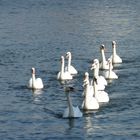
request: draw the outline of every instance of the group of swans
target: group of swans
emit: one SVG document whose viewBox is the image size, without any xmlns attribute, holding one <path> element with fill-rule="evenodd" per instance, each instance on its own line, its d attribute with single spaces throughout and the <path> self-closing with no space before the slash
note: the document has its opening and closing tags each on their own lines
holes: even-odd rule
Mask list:
<svg viewBox="0 0 140 140">
<path fill-rule="evenodd" d="M 113 64 L 123 63 L 122 62 L 122 60 L 118 54 L 117 55 L 116 48 L 117 46 L 115 41 L 112 41 L 112 55 L 107 59 L 109 60 L 106 60 L 105 53 L 105 46 L 102 44 L 100 48 L 101 56 L 100 69 L 105 70 L 103 74 L 106 79 L 118 79 L 118 78 L 117 74 L 113 71 Z"/>
<path fill-rule="evenodd" d="M 84 98 L 82 106 L 82 108 L 86 110 L 90 110 L 99 109 L 100 105 L 100 103 L 105 103 L 109 102 L 109 97 L 108 93 L 104 91 L 105 87 L 106 85 L 107 87 L 107 80 L 105 79 L 118 79 L 118 77 L 114 71 L 113 70 L 113 64 L 120 63 L 122 63 L 122 59 L 117 55 L 116 50 L 116 42 L 114 41 L 113 40 L 112 45 L 113 52 L 110 58 L 109 58 L 107 62 L 104 51 L 105 49 L 104 45 L 101 45 L 100 49 L 101 51 L 102 60 L 99 64 L 99 60 L 98 59 L 94 59 L 93 63 L 91 67 L 91 70 L 93 70 L 93 77 L 92 81 L 89 81 L 89 73 L 87 72 L 85 72 L 85 77 L 83 82 L 84 90 Z M 105 70 L 104 74 L 103 76 L 99 75 L 99 69 Z"/>
<path fill-rule="evenodd" d="M 110 57 L 107 62 L 106 60 L 104 51 L 105 49 L 104 45 L 100 45 L 102 46 L 100 47 L 102 59 L 101 63 L 100 64 L 98 59 L 94 59 L 93 63 L 91 67 L 91 70 L 93 70 L 93 78 L 90 82 L 89 77 L 89 73 L 87 72 L 85 72 L 83 83 L 84 90 L 83 93 L 84 99 L 82 105 L 82 109 L 87 110 L 94 110 L 99 109 L 101 103 L 109 102 L 109 97 L 108 93 L 104 91 L 105 87 L 106 85 L 107 87 L 107 83 L 106 79 L 117 79 L 118 77 L 113 70 L 113 64 L 118 63 L 122 63 L 122 59 L 117 55 L 116 50 L 116 43 L 114 40 L 112 43 L 112 49 L 113 49 L 111 57 Z M 71 63 L 71 61 L 72 57 L 71 52 L 67 52 L 66 55 L 67 62 L 67 66 L 65 66 L 65 60 L 64 56 L 61 56 L 61 60 L 60 61 L 61 63 L 60 70 L 57 75 L 57 79 L 60 80 L 71 80 L 73 79 L 73 75 L 76 75 L 78 72 Z M 69 118 L 82 117 L 83 115 L 78 106 L 76 107 L 73 106 L 72 101 L 70 97 L 70 92 L 66 93 L 66 94 L 68 105 L 68 107 L 64 110 L 63 117 L 64 118 Z M 44 88 L 43 82 L 41 78 L 36 78 L 35 73 L 35 68 L 32 68 L 32 76 L 29 81 L 28 87 L 31 89 L 36 90 L 40 90 Z M 99 75 L 99 69 L 106 70 L 104 74 L 104 76 Z"/>
<path fill-rule="evenodd" d="M 60 65 L 61 68 L 59 73 L 58 71 L 57 78 L 59 80 L 69 80 L 73 79 L 73 75 L 76 75 L 78 73 L 76 69 L 75 69 L 73 65 L 72 67 L 71 61 L 72 57 L 71 52 L 67 52 L 66 55 L 66 59 L 68 59 L 67 65 L 65 68 L 65 60 L 64 56 L 61 56 L 61 67 Z"/>
</svg>

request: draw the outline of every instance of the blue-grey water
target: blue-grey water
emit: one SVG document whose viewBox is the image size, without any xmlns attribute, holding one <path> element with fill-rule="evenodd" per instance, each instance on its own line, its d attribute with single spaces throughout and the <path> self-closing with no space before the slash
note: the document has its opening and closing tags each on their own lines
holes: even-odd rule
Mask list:
<svg viewBox="0 0 140 140">
<path fill-rule="evenodd" d="M 140 1 L 138 0 L 70 0 L 0 0 L 0 139 L 5 140 L 33 140 L 72 139 L 105 140 L 117 140 L 140 139 L 140 81 L 139 83 L 140 75 Z M 74 89 L 70 93 L 74 106 L 78 105 L 80 108 L 83 100 L 82 93 L 83 90 L 82 83 L 84 72 L 88 71 L 92 79 L 92 73 L 90 70 L 92 60 L 96 58 L 100 58 L 100 53 L 99 48 L 102 43 L 106 46 L 106 56 L 109 57 L 113 51 L 111 45 L 112 40 L 116 41 L 118 45 L 117 52 L 123 60 L 122 64 L 113 68 L 120 79 L 112 81 L 104 90 L 109 93 L 110 102 L 101 106 L 97 112 L 83 112 L 83 117 L 76 119 L 62 119 L 63 110 L 68 106 L 64 89 L 65 85 L 61 84 L 56 78 L 57 73 L 60 68 L 60 56 L 65 55 L 66 51 L 71 51 L 73 56 L 72 63 L 80 73 L 72 80 L 70 84 Z M 34 93 L 26 87 L 31 76 L 31 70 L 32 66 L 36 68 L 37 77 L 41 77 L 45 86 L 40 94 Z"/>
</svg>

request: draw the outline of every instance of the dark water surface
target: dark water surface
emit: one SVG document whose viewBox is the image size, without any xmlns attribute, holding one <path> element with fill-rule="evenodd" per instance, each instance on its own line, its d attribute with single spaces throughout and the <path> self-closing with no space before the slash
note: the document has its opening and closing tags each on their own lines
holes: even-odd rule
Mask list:
<svg viewBox="0 0 140 140">
<path fill-rule="evenodd" d="M 119 0 L 115 1 L 111 0 L 25 0 L 0 0 L 0 139 L 7 140 L 17 140 L 21 139 L 26 140 L 65 139 L 108 139 L 124 139 L 140 139 L 140 86 L 139 82 L 140 72 L 140 15 L 140 0 Z M 106 54 L 108 58 L 111 54 L 112 49 L 111 44 L 112 40 L 116 40 L 118 45 L 117 53 L 123 58 L 123 63 L 114 69 L 120 79 L 114 81 L 105 88 L 110 97 L 110 102 L 100 107 L 99 111 L 88 113 L 84 112 L 84 117 L 77 119 L 63 119 L 62 114 L 67 105 L 64 89 L 64 85 L 62 85 L 55 79 L 60 66 L 60 56 L 65 54 L 66 51 L 71 51 L 73 56 L 72 63 L 80 73 L 70 82 L 74 89 L 71 93 L 73 104 L 81 107 L 83 97 L 81 96 L 83 90 L 82 83 L 84 72 L 88 71 L 92 77 L 92 74 L 89 68 L 93 59 L 100 57 L 99 46 L 103 43 L 106 47 Z M 35 67 L 37 72 L 37 76 L 42 77 L 45 87 L 39 95 L 33 92 L 27 88 L 28 81 L 31 76 L 30 67 Z"/>
</svg>

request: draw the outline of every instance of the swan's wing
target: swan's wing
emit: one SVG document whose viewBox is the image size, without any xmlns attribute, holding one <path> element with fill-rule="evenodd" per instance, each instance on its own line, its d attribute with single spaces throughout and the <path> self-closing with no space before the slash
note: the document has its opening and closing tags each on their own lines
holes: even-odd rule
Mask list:
<svg viewBox="0 0 140 140">
<path fill-rule="evenodd" d="M 74 117 L 82 117 L 83 115 L 83 114 L 80 110 L 78 106 L 74 107 L 73 105 L 74 115 Z"/>
<path fill-rule="evenodd" d="M 98 80 L 97 78 L 97 83 L 101 83 L 105 85 L 106 86 L 107 85 L 107 81 L 106 80 L 103 76 L 99 76 Z"/>
<path fill-rule="evenodd" d="M 67 70 L 64 74 L 65 79 L 69 80 L 73 79 L 72 75 L 71 75 Z"/>
<path fill-rule="evenodd" d="M 37 88 L 43 88 L 44 87 L 43 82 L 41 78 L 37 78 L 36 81 Z"/>
<path fill-rule="evenodd" d="M 71 74 L 77 74 L 79 72 L 74 68 L 75 67 L 71 65 L 70 68 L 70 70 L 69 70 Z"/>
<path fill-rule="evenodd" d="M 112 70 L 111 75 L 112 79 L 118 79 L 118 78 L 117 74 L 113 71 Z"/>
</svg>

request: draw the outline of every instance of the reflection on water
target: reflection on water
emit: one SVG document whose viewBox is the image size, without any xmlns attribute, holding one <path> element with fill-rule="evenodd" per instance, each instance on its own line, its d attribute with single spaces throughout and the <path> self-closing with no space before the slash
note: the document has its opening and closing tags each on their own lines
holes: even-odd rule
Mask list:
<svg viewBox="0 0 140 140">
<path fill-rule="evenodd" d="M 72 129 L 73 128 L 75 123 L 75 119 L 73 118 L 69 118 L 68 121 L 69 129 Z"/>
<path fill-rule="evenodd" d="M 85 123 L 85 128 L 87 135 L 93 134 L 94 130 L 95 129 L 92 121 L 93 121 L 92 117 L 94 116 L 88 116 L 86 117 L 85 118 L 86 122 Z"/>
<path fill-rule="evenodd" d="M 33 98 L 35 102 L 40 102 L 41 100 L 40 101 L 41 96 L 43 93 L 43 91 L 41 90 L 32 90 Z"/>
</svg>

